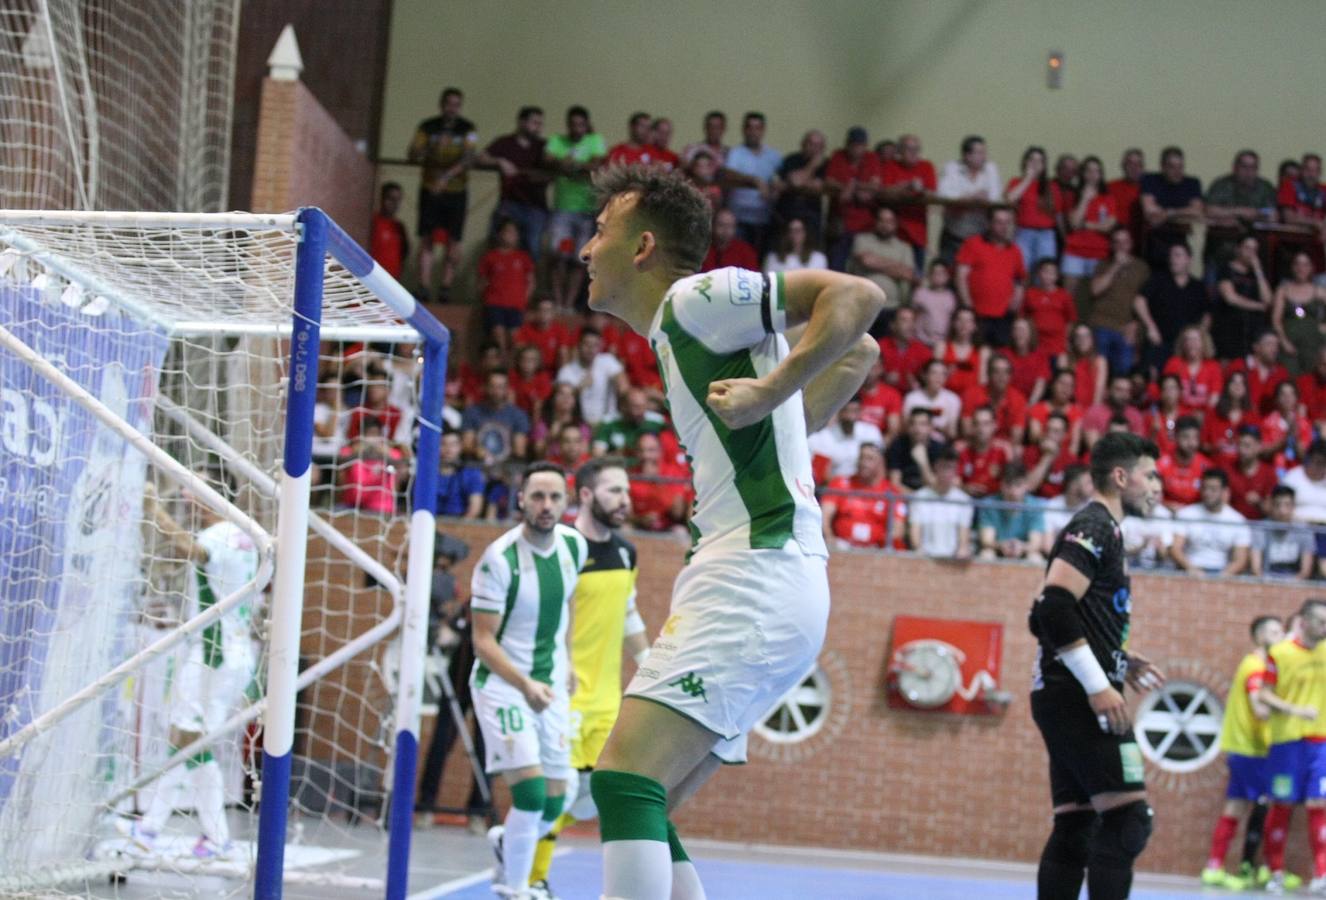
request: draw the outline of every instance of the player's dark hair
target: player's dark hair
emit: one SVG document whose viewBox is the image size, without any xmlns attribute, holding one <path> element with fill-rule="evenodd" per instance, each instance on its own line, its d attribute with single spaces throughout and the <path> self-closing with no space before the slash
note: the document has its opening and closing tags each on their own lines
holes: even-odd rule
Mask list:
<svg viewBox="0 0 1326 900">
<path fill-rule="evenodd" d="M 542 108 L 536 105 L 521 106 L 518 112 L 518 121 L 523 122 L 535 115 L 541 116 L 545 113 Z"/>
<path fill-rule="evenodd" d="M 565 470 L 560 465 L 547 461 L 538 461 L 526 465 L 522 472 L 520 485 L 522 490 L 532 476 L 542 473 L 552 473 L 561 477 L 565 483 L 567 476 Z"/>
<path fill-rule="evenodd" d="M 664 171 L 655 167 L 632 166 L 610 166 L 593 173 L 593 183 L 600 201 L 600 209 L 614 197 L 625 194 L 634 194 L 636 199 L 633 215 L 644 228 L 654 232 L 660 249 L 672 259 L 677 268 L 692 274 L 700 269 L 710 244 L 712 214 L 709 202 L 681 170 Z"/>
<path fill-rule="evenodd" d="M 1283 484 L 1278 484 L 1270 491 L 1270 499 L 1274 500 L 1280 497 L 1288 497 L 1292 499 L 1296 498 L 1296 493 L 1293 487 Z"/>
<path fill-rule="evenodd" d="M 617 468 L 626 471 L 627 467 L 625 462 L 622 458 L 614 456 L 603 456 L 591 459 L 582 465 L 575 473 L 575 483 L 577 492 L 583 488 L 594 489 L 602 472 L 608 469 Z"/>
<path fill-rule="evenodd" d="M 1201 481 L 1214 480 L 1219 481 L 1223 487 L 1229 487 L 1229 482 L 1228 475 L 1223 469 L 1216 467 L 1211 467 L 1204 470 L 1201 475 Z"/>
<path fill-rule="evenodd" d="M 1144 457 L 1158 459 L 1160 455 L 1157 445 L 1152 441 L 1130 432 L 1109 432 L 1098 439 L 1092 447 L 1090 453 L 1090 465 L 1093 483 L 1098 491 L 1106 491 L 1111 489 L 1111 477 L 1115 468 L 1133 469 L 1139 460 Z"/>
<path fill-rule="evenodd" d="M 1260 615 L 1253 619 L 1249 628 L 1249 633 L 1254 641 L 1257 639 L 1258 633 L 1263 626 L 1269 623 L 1274 622 L 1280 624 L 1279 618 L 1271 615 Z"/>
<path fill-rule="evenodd" d="M 1174 428 L 1175 435 L 1183 431 L 1190 430 L 1200 430 L 1201 426 L 1200 421 L 1197 417 L 1190 415 L 1179 416 L 1176 422 Z"/>
<path fill-rule="evenodd" d="M 1303 617 L 1307 615 L 1313 607 L 1319 607 L 1326 608 L 1326 599 L 1318 597 L 1311 597 L 1303 601 L 1298 611 L 1297 615 Z"/>
</svg>

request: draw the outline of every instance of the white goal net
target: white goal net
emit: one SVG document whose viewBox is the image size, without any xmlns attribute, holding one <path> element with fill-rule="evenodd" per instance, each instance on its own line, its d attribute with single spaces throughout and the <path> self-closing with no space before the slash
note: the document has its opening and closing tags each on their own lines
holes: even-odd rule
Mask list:
<svg viewBox="0 0 1326 900">
<path fill-rule="evenodd" d="M 110 877 L 130 879 L 135 895 L 247 894 L 259 872 L 258 808 L 281 803 L 289 824 L 264 850 L 281 854 L 286 880 L 382 887 L 382 860 L 398 732 L 416 727 L 395 686 L 420 635 L 415 587 L 406 595 L 406 569 L 431 570 L 431 508 L 417 509 L 412 497 L 422 433 L 437 432 L 437 419 L 420 412 L 423 341 L 399 304 L 394 311 L 333 255 L 313 263 L 322 280 L 321 340 L 311 348 L 294 320 L 301 217 L 0 213 L 0 613 L 0 890 L 102 895 Z M 301 408 L 294 395 L 311 402 L 313 430 L 304 468 L 291 467 L 286 428 Z M 291 778 L 287 803 L 263 769 L 263 751 L 281 754 Z M 304 554 L 303 585 L 282 598 L 281 565 L 297 549 Z M 293 732 L 262 727 L 264 710 L 293 715 Z M 282 609 L 293 610 L 290 636 L 281 638 Z M 308 482 L 308 525 L 296 496 Z M 426 530 L 428 559 L 410 561 L 411 540 L 417 557 Z M 280 681 L 286 657 L 297 682 Z"/>
<path fill-rule="evenodd" d="M 120 209 L 214 211 L 226 208 L 235 52 L 240 3 L 234 0 L 10 0 L 0 7 L 0 207 L 35 209 Z"/>
</svg>

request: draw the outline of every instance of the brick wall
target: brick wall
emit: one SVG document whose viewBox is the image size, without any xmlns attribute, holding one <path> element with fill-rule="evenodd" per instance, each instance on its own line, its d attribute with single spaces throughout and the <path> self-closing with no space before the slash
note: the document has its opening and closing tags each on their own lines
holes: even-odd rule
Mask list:
<svg viewBox="0 0 1326 900">
<path fill-rule="evenodd" d="M 958 564 L 863 552 L 835 554 L 830 565 L 834 607 L 821 663 L 833 686 L 833 707 L 825 728 L 803 744 L 776 746 L 752 736 L 750 765 L 722 770 L 682 811 L 677 822 L 683 835 L 731 840 L 1024 861 L 1037 859 L 1050 822 L 1045 755 L 1026 702 L 1034 644 L 1025 627 L 1026 612 L 1040 573 L 1033 567 L 978 563 Z M 1222 698 L 1235 665 L 1245 651 L 1247 624 L 1255 614 L 1291 612 L 1306 594 L 1300 589 L 1172 576 L 1134 576 L 1134 646 L 1172 673 L 1210 685 Z M 1004 623 L 1003 686 L 1016 698 L 1004 716 L 963 717 L 899 711 L 887 707 L 884 690 L 893 616 L 903 613 Z M 1223 794 L 1225 766 L 1219 761 L 1182 777 L 1148 765 L 1147 778 L 1156 811 L 1156 833 L 1139 865 L 1146 870 L 1192 874 L 1200 869 Z M 640 607 L 652 633 L 661 625 L 685 547 L 668 538 L 641 537 Z M 448 530 L 473 546 L 471 558 L 457 570 L 464 585 L 474 560 L 499 528 L 449 523 Z M 469 788 L 461 761 L 453 757 L 441 801 L 460 806 Z M 1297 819 L 1291 847 L 1291 863 L 1304 853 Z"/>
<path fill-rule="evenodd" d="M 374 174 L 372 165 L 308 89 L 299 81 L 277 81 L 267 78 L 263 83 L 254 160 L 251 210 L 255 212 L 285 212 L 301 206 L 319 206 L 366 248 L 373 206 Z"/>
</svg>

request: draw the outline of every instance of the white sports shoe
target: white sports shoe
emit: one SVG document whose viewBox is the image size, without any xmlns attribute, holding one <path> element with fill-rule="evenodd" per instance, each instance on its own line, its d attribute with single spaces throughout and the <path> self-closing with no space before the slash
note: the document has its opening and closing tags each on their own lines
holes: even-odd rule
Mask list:
<svg viewBox="0 0 1326 900">
<path fill-rule="evenodd" d="M 114 822 L 115 830 L 127 839 L 130 845 L 129 852 L 146 853 L 152 853 L 155 849 L 157 833 L 144 828 L 140 820 L 123 817 L 117 817 Z"/>
<path fill-rule="evenodd" d="M 236 850 L 233 841 L 228 841 L 224 844 L 219 844 L 204 836 L 200 836 L 192 851 L 194 858 L 202 860 L 226 860 L 235 858 Z"/>
<path fill-rule="evenodd" d="M 511 890 L 504 885 L 505 877 L 503 854 L 503 848 L 504 826 L 499 824 L 488 829 L 486 836 L 495 860 L 492 878 L 495 890 L 499 886 L 508 891 Z"/>
<path fill-rule="evenodd" d="M 1284 872 L 1277 872 L 1272 874 L 1270 879 L 1265 885 L 1263 889 L 1268 895 L 1284 895 L 1288 893 L 1285 883 Z"/>
</svg>

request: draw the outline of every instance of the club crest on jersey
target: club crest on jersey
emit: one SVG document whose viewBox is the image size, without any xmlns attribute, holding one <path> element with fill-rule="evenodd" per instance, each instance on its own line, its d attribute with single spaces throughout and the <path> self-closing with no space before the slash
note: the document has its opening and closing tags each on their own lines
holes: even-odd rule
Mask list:
<svg viewBox="0 0 1326 900">
<path fill-rule="evenodd" d="M 1102 550 L 1094 541 L 1091 537 L 1081 532 L 1072 532 L 1066 534 L 1064 538 L 1065 543 L 1071 543 L 1076 544 L 1090 553 L 1095 559 L 1100 559 Z"/>
</svg>

